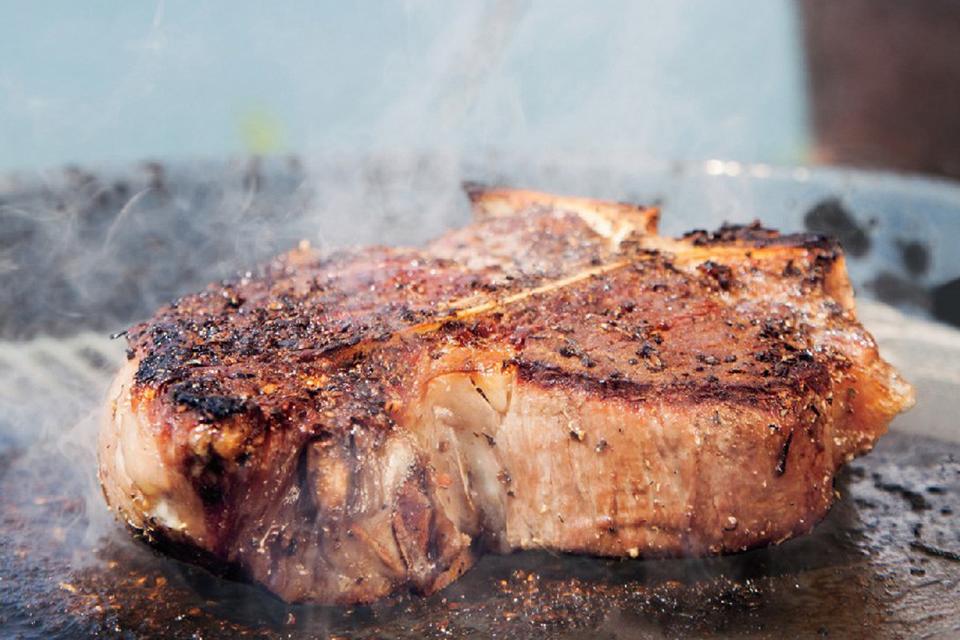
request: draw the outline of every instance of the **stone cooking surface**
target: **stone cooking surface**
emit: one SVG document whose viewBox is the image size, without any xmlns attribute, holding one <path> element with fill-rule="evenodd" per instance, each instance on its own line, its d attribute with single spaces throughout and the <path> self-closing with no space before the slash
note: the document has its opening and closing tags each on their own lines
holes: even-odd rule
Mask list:
<svg viewBox="0 0 960 640">
<path fill-rule="evenodd" d="M 48 473 L 37 481 L 35 456 L 8 454 L 0 462 L 0 627 L 14 638 L 84 637 L 191 638 L 203 637 L 308 638 L 329 634 L 341 638 L 593 638 L 725 637 L 742 638 L 827 637 L 955 637 L 960 631 L 960 521 L 960 445 L 894 432 L 882 439 L 874 452 L 852 463 L 836 487 L 843 497 L 813 533 L 777 546 L 737 555 L 703 560 L 617 561 L 540 553 L 488 556 L 453 586 L 429 598 L 399 597 L 374 606 L 345 609 L 284 605 L 257 588 L 216 578 L 202 570 L 158 556 L 114 526 L 107 537 L 89 541 L 88 522 L 103 517 L 100 506 L 86 507 L 77 478 Z"/>
</svg>

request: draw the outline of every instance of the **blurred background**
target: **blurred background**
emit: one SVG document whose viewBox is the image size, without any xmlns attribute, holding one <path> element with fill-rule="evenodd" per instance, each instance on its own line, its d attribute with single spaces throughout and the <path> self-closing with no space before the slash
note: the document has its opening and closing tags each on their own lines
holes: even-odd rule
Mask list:
<svg viewBox="0 0 960 640">
<path fill-rule="evenodd" d="M 477 149 L 637 152 L 674 159 L 718 157 L 797 163 L 809 155 L 808 115 L 799 14 L 790 0 L 680 1 L 527 2 L 515 0 L 463 3 L 426 0 L 335 2 L 240 3 L 221 1 L 162 0 L 158 2 L 2 2 L 0 20 L 0 168 L 46 167 L 67 162 L 114 162 L 154 157 L 219 156 L 252 152 L 297 152 L 310 155 L 337 150 L 455 147 L 468 153 Z"/>
<path fill-rule="evenodd" d="M 960 0 L 593 0 L 444 2 L 436 0 L 271 3 L 171 0 L 122 3 L 0 0 L 0 310 L 0 336 L 51 317 L 66 328 L 115 308 L 111 322 L 123 323 L 208 280 L 286 249 L 302 237 L 323 245 L 416 242 L 467 219 L 458 183 L 470 179 L 664 205 L 664 233 L 758 218 L 781 229 L 804 229 L 838 236 L 849 254 L 851 276 L 861 294 L 960 326 L 960 254 L 953 246 L 960 224 Z"/>
<path fill-rule="evenodd" d="M 153 157 L 221 157 L 232 154 L 455 148 L 459 151 L 624 152 L 681 161 L 720 158 L 780 164 L 837 163 L 960 176 L 960 46 L 960 4 L 952 0 L 732 0 L 721 3 L 699 0 L 529 2 L 522 0 L 453 3 L 428 0 L 256 3 L 174 0 L 151 2 L 6 2 L 0 5 L 0 169 L 46 168 L 67 163 L 114 163 Z"/>
<path fill-rule="evenodd" d="M 150 214 L 153 206 L 166 206 L 161 188 L 185 190 L 170 210 L 196 224 L 201 212 L 233 210 L 210 236 L 222 241 L 201 260 L 232 265 L 286 248 L 295 232 L 323 243 L 417 242 L 438 229 L 462 222 L 456 185 L 465 177 L 613 198 L 666 202 L 666 232 L 758 217 L 782 229 L 800 228 L 837 235 L 854 259 L 851 274 L 862 293 L 960 325 L 960 257 L 949 240 L 959 232 L 960 172 L 960 3 L 956 0 L 593 0 L 444 2 L 436 0 L 271 3 L 177 0 L 124 2 L 0 1 L 0 280 L 25 315 L 37 287 L 18 276 L 46 261 L 72 281 L 90 275 L 89 287 L 65 283 L 51 300 L 95 300 L 104 283 L 100 254 L 58 262 L 49 256 L 81 254 L 77 233 L 112 241 L 128 232 L 135 256 L 104 250 L 137 288 L 146 276 L 131 267 L 133 259 L 159 263 L 142 249 L 145 219 L 158 239 L 178 233 L 175 214 Z M 776 168 L 820 166 L 892 171 L 935 179 L 938 185 L 894 182 L 889 173 L 860 173 L 870 184 L 853 185 L 851 173 L 781 174 L 776 188 L 768 179 Z M 185 274 L 170 269 L 162 295 L 180 292 L 210 272 L 199 267 Z M 677 181 L 681 172 L 718 179 Z M 21 256 L 26 238 L 32 238 L 32 253 Z M 265 214 L 279 210 L 286 227 Z M 366 235 L 354 223 L 363 210 Z M 210 187 L 223 195 L 210 201 Z"/>
<path fill-rule="evenodd" d="M 320 153 L 397 149 L 621 153 L 680 161 L 722 158 L 779 164 L 826 162 L 960 176 L 960 122 L 953 114 L 960 105 L 960 4 L 952 0 L 727 0 L 578 1 L 530 2 L 519 0 L 455 3 L 430 0 L 254 3 L 172 0 L 153 2 L 25 2 L 0 1 L 0 170 L 46 168 L 69 163 L 111 164 L 147 158 L 221 157 L 249 153 Z"/>
<path fill-rule="evenodd" d="M 105 163 L 156 157 L 221 157 L 227 154 L 454 148 L 459 150 L 624 151 L 674 160 L 721 158 L 781 164 L 827 162 L 960 176 L 960 32 L 960 5 L 952 0 L 731 0 L 721 3 L 704 0 L 529 2 L 519 0 L 455 3 L 428 0 L 256 3 L 174 0 L 154 2 L 5 2 L 0 5 L 0 169 L 28 169 L 76 162 Z"/>
</svg>

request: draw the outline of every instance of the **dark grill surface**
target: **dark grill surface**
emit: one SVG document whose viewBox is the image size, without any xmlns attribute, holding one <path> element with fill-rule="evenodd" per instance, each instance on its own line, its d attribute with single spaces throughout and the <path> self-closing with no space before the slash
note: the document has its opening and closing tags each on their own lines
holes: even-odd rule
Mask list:
<svg viewBox="0 0 960 640">
<path fill-rule="evenodd" d="M 252 586 L 229 582 L 157 555 L 119 530 L 89 546 L 84 540 L 88 518 L 77 480 L 49 475 L 37 486 L 33 459 L 8 455 L 0 467 L 0 624 L 6 636 L 32 638 L 65 637 L 210 638 L 215 637 L 304 638 L 331 636 L 346 638 L 504 638 L 817 637 L 956 637 L 960 629 L 960 525 L 955 513 L 960 485 L 960 447 L 894 433 L 881 440 L 878 450 L 851 465 L 837 486 L 843 497 L 812 534 L 778 546 L 734 556 L 702 560 L 614 561 L 536 553 L 487 558 L 450 588 L 430 598 L 402 597 L 371 607 L 341 609 L 285 605 Z"/>
<path fill-rule="evenodd" d="M 858 243 L 848 265 L 861 292 L 880 282 L 874 294 L 905 307 L 938 309 L 935 294 L 960 274 L 960 261 L 947 238 L 960 223 L 960 190 L 949 185 L 843 174 L 813 175 L 763 171 L 734 178 L 731 166 L 714 165 L 725 176 L 681 169 L 634 171 L 495 162 L 467 168 L 445 158 L 410 157 L 305 166 L 294 160 L 201 165 L 147 165 L 132 171 L 91 173 L 77 169 L 40 176 L 0 178 L 0 637 L 253 638 L 433 638 L 890 637 L 960 638 L 960 445 L 912 434 L 937 433 L 956 439 L 959 339 L 944 328 L 922 350 L 900 345 L 910 360 L 921 403 L 867 456 L 851 464 L 836 485 L 842 499 L 812 534 L 774 547 L 728 557 L 700 560 L 616 561 L 538 553 L 488 557 L 450 588 L 428 599 L 404 596 L 369 607 L 342 609 L 284 605 L 254 586 L 230 582 L 161 556 L 131 538 L 106 512 L 94 475 L 95 420 L 82 418 L 99 406 L 107 380 L 122 356 L 122 345 L 105 338 L 172 298 L 292 246 L 304 236 L 319 244 L 416 242 L 467 219 L 457 184 L 462 175 L 498 183 L 504 174 L 516 185 L 640 201 L 662 200 L 667 233 L 759 218 L 769 225 L 798 230 L 806 226 L 848 235 Z M 904 245 L 923 252 L 922 263 L 901 260 Z M 884 345 L 897 343 L 901 334 L 886 334 Z"/>
</svg>

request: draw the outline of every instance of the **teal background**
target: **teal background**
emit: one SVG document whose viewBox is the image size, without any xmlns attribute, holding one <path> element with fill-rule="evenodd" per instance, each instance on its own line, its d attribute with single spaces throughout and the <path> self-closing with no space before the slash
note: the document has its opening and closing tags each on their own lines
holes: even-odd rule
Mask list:
<svg viewBox="0 0 960 640">
<path fill-rule="evenodd" d="M 191 2 L 24 1 L 0 0 L 0 169 L 33 169 L 72 163 L 118 163 L 147 158 L 221 157 L 256 152 L 313 154 L 421 149 L 454 149 L 458 152 L 625 153 L 671 160 L 718 158 L 792 164 L 804 160 L 808 142 L 802 57 L 796 8 L 787 0 L 609 0 L 586 2 L 368 2 Z"/>
</svg>

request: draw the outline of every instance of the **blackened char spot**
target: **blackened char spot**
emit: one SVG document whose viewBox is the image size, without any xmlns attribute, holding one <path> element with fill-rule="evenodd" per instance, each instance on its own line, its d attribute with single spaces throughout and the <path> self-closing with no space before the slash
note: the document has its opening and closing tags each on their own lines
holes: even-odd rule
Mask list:
<svg viewBox="0 0 960 640">
<path fill-rule="evenodd" d="M 715 281 L 720 288 L 725 291 L 729 290 L 734 281 L 732 271 L 729 266 L 717 263 L 711 260 L 708 260 L 700 265 L 699 269 Z"/>
<path fill-rule="evenodd" d="M 140 361 L 135 377 L 136 382 L 140 384 L 168 382 L 175 374 L 174 373 L 182 363 L 183 359 L 177 350 L 160 350 L 149 354 Z"/>
<path fill-rule="evenodd" d="M 221 420 L 232 415 L 243 412 L 246 407 L 246 402 L 241 398 L 228 396 L 209 392 L 202 387 L 198 388 L 193 383 L 183 383 L 173 387 L 173 401 L 198 412 L 205 418 L 211 420 Z"/>
<path fill-rule="evenodd" d="M 779 453 L 777 463 L 775 469 L 776 476 L 781 476 L 786 472 L 787 466 L 787 461 L 793 436 L 793 431 L 787 437 L 783 444 Z"/>
<path fill-rule="evenodd" d="M 806 213 L 804 220 L 806 228 L 811 231 L 836 236 L 846 252 L 855 257 L 863 256 L 869 252 L 871 245 L 871 240 L 866 229 L 858 223 L 837 198 L 828 198 L 818 203 Z"/>
</svg>

